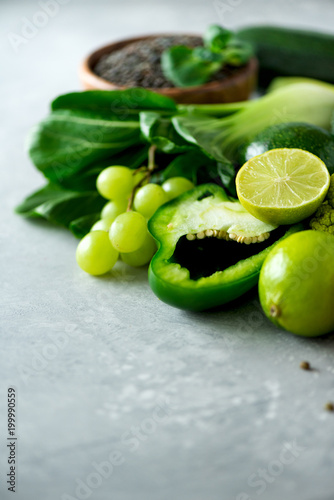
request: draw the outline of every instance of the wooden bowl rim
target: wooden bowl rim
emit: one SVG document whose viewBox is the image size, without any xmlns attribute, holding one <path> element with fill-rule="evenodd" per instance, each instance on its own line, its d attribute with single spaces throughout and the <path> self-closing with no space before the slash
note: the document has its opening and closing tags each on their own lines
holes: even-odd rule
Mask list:
<svg viewBox="0 0 334 500">
<path fill-rule="evenodd" d="M 112 90 L 125 90 L 133 87 L 123 85 L 119 85 L 103 78 L 97 75 L 93 69 L 99 59 L 105 54 L 110 53 L 132 43 L 143 40 L 153 39 L 157 37 L 170 36 L 177 36 L 181 33 L 158 33 L 156 34 L 138 36 L 119 40 L 103 46 L 90 53 L 84 60 L 81 65 L 79 70 L 81 79 L 87 81 L 88 76 L 89 83 L 97 89 Z M 183 94 L 183 95 L 201 92 L 215 91 L 232 86 L 239 80 L 248 74 L 255 74 L 258 68 L 258 61 L 254 56 L 247 64 L 241 67 L 230 76 L 223 79 L 196 86 L 186 87 L 166 87 L 160 88 L 156 87 L 144 88 L 147 90 L 160 93 L 171 97 Z M 182 33 L 181 36 L 192 36 L 201 37 L 200 35 L 191 33 Z"/>
</svg>

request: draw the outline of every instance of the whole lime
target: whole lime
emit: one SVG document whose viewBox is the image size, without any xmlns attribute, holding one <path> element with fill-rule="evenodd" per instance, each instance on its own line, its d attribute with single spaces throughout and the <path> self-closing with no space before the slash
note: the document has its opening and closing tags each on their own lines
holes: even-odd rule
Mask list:
<svg viewBox="0 0 334 500">
<path fill-rule="evenodd" d="M 295 334 L 309 337 L 322 335 L 334 331 L 334 236 L 318 231 L 308 230 L 293 234 L 274 247 L 267 257 L 260 272 L 259 285 L 259 294 L 262 307 L 267 317 L 275 324 Z"/>
</svg>

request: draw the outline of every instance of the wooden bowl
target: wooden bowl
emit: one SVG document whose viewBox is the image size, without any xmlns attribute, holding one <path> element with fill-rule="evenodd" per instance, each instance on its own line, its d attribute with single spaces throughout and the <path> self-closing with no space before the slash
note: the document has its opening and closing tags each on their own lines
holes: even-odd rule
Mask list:
<svg viewBox="0 0 334 500">
<path fill-rule="evenodd" d="M 192 104 L 233 102 L 247 100 L 256 86 L 257 81 L 258 63 L 256 59 L 252 58 L 246 65 L 234 71 L 232 75 L 221 80 L 211 82 L 203 85 L 184 88 L 149 88 L 151 90 L 174 99 L 177 103 Z M 79 75 L 82 86 L 86 90 L 98 89 L 99 90 L 121 90 L 129 87 L 118 85 L 102 78 L 94 73 L 95 66 L 100 58 L 104 55 L 120 49 L 129 44 L 138 41 L 151 39 L 161 35 L 152 35 L 148 36 L 143 36 L 127 39 L 107 45 L 91 53 L 82 63 L 79 70 Z"/>
</svg>

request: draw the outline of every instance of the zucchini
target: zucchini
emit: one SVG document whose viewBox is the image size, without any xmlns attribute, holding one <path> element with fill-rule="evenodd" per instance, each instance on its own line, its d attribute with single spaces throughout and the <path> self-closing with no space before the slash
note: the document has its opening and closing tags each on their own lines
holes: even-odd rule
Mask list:
<svg viewBox="0 0 334 500">
<path fill-rule="evenodd" d="M 309 77 L 334 83 L 334 35 L 311 31 L 298 30 L 289 28 L 266 26 L 255 26 L 241 29 L 236 33 L 239 39 L 251 43 L 259 61 L 260 67 L 259 83 L 260 87 L 266 87 L 274 77 L 282 75 L 285 76 L 294 76 Z"/>
</svg>

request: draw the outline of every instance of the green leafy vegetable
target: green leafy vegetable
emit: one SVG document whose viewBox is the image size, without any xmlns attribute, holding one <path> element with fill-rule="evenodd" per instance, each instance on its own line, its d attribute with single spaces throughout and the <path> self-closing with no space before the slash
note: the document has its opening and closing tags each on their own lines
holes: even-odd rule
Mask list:
<svg viewBox="0 0 334 500">
<path fill-rule="evenodd" d="M 294 121 L 304 121 L 330 130 L 334 106 L 334 86 L 309 80 L 296 83 L 280 80 L 278 87 L 264 97 L 250 102 L 229 104 L 176 106 L 172 100 L 143 90 L 141 102 L 128 101 L 132 94 L 128 91 L 91 91 L 61 96 L 53 102 L 53 111 L 31 134 L 28 145 L 32 160 L 48 179 L 47 185 L 27 198 L 17 209 L 17 213 L 29 217 L 39 217 L 68 227 L 78 236 L 85 234 L 96 220 L 106 201 L 95 190 L 96 178 L 103 168 L 112 165 L 122 165 L 137 168 L 147 163 L 148 149 L 153 143 L 157 148 L 157 161 L 159 168 L 153 179 L 162 182 L 170 177 L 183 176 L 196 183 L 215 182 L 223 185 L 231 194 L 235 194 L 234 179 L 235 175 L 234 162 L 240 145 L 270 125 Z"/>
<path fill-rule="evenodd" d="M 145 139 L 150 143 L 156 145 L 158 149 L 166 153 L 180 153 L 195 148 L 186 141 L 176 131 L 170 119 L 162 116 L 161 114 L 154 112 L 140 112 L 140 129 Z"/>
<path fill-rule="evenodd" d="M 226 49 L 225 54 L 225 63 L 234 66 L 241 66 L 247 63 L 253 55 L 253 49 L 251 45 L 241 41 L 237 40 L 232 40 Z"/>
<path fill-rule="evenodd" d="M 96 191 L 80 192 L 65 189 L 58 185 L 50 183 L 41 189 L 26 198 L 26 200 L 16 208 L 16 212 L 27 217 L 42 218 L 54 223 L 69 227 L 73 221 L 84 216 L 99 213 L 106 202 Z"/>
<path fill-rule="evenodd" d="M 90 230 L 95 222 L 97 222 L 100 218 L 100 212 L 95 213 L 80 217 L 70 222 L 69 227 L 70 231 L 78 238 L 83 238 Z"/>
<path fill-rule="evenodd" d="M 216 177 L 218 177 L 217 170 L 217 162 L 211 159 L 203 152 L 197 148 L 175 157 L 163 170 L 159 171 L 152 176 L 152 182 L 161 183 L 172 177 L 185 177 L 195 184 L 202 182 L 200 179 L 212 180 L 212 177 L 208 173 L 209 168 L 215 169 Z"/>
<path fill-rule="evenodd" d="M 236 195 L 235 185 L 234 181 L 235 177 L 235 170 L 232 164 L 228 162 L 223 164 L 211 158 L 201 150 L 195 149 L 184 154 L 177 156 L 162 172 L 157 174 L 153 179 L 154 182 L 162 182 L 171 177 L 179 177 L 179 176 L 187 178 L 195 184 L 201 184 L 211 182 L 215 182 L 227 188 L 232 195 Z"/>
<path fill-rule="evenodd" d="M 163 52 L 161 59 L 162 70 L 166 78 L 179 87 L 184 87 L 200 85 L 208 81 L 212 74 L 218 71 L 222 65 L 221 60 L 210 60 L 205 52 L 200 52 L 185 46 L 175 46 Z"/>
<path fill-rule="evenodd" d="M 218 162 L 217 168 L 217 172 L 222 185 L 234 196 L 237 196 L 235 184 L 235 169 L 231 163 L 229 162 Z"/>
<path fill-rule="evenodd" d="M 214 158 L 224 164 L 227 160 L 234 161 L 236 152 L 242 143 L 250 139 L 266 128 L 274 124 L 296 121 L 314 124 L 329 130 L 334 109 L 334 85 L 314 81 L 283 86 L 259 99 L 252 101 L 244 108 L 230 116 L 218 119 L 195 112 L 189 115 L 175 116 L 172 121 L 178 133 L 191 143 L 196 144 L 202 148 Z M 197 108 L 193 107 L 193 111 Z"/>
<path fill-rule="evenodd" d="M 67 109 L 74 110 L 76 109 L 97 112 L 105 112 L 116 115 L 122 120 L 129 119 L 130 116 L 137 115 L 142 111 L 151 110 L 157 110 L 175 112 L 177 108 L 175 103 L 172 99 L 142 88 L 130 88 L 132 89 L 108 91 L 93 90 L 81 92 L 75 92 L 62 95 L 56 98 L 52 103 L 52 110 Z"/>
<path fill-rule="evenodd" d="M 204 46 L 213 52 L 219 53 L 224 49 L 231 39 L 233 35 L 233 32 L 229 30 L 218 25 L 210 25 L 205 32 L 203 38 Z"/>
<path fill-rule="evenodd" d="M 179 114 L 184 114 L 199 113 L 211 116 L 217 117 L 224 117 L 229 116 L 248 107 L 252 106 L 252 101 L 242 101 L 238 102 L 217 104 L 179 104 L 178 107 Z"/>
<path fill-rule="evenodd" d="M 232 32 L 217 25 L 211 25 L 206 31 L 203 38 L 204 43 L 204 47 L 198 47 L 192 48 L 185 46 L 174 46 L 164 51 L 161 58 L 161 65 L 165 77 L 179 87 L 186 87 L 200 85 L 209 81 L 212 76 L 226 64 L 236 66 L 240 66 L 246 64 L 253 54 L 252 46 L 248 43 L 236 39 Z"/>
<path fill-rule="evenodd" d="M 49 180 L 56 182 L 74 174 L 90 164 L 109 157 L 141 142 L 140 137 L 140 129 L 138 121 L 123 121 L 109 118 L 104 114 L 87 111 L 58 110 L 54 111 L 33 130 L 29 138 L 28 147 L 30 156 L 35 165 Z"/>
<path fill-rule="evenodd" d="M 148 148 L 148 144 L 143 144 L 145 145 L 133 146 L 120 153 L 101 161 L 90 163 L 87 167 L 82 169 L 80 173 L 76 173 L 68 177 L 61 179 L 60 183 L 62 187 L 78 191 L 85 191 L 94 190 L 96 187 L 96 179 L 98 175 L 104 168 L 108 167 L 111 163 L 115 165 L 121 165 L 126 166 L 132 169 L 136 169 L 145 164 L 147 160 Z"/>
<path fill-rule="evenodd" d="M 67 191 L 55 184 L 48 184 L 48 185 L 28 196 L 21 204 L 16 207 L 16 213 L 27 216 L 31 216 L 40 217 L 41 213 L 36 209 L 39 207 L 49 203 L 51 204 L 61 202 L 72 197 L 73 193 L 71 191 Z"/>
<path fill-rule="evenodd" d="M 52 113 L 36 127 L 32 131 L 28 139 L 27 147 L 31 158 L 36 167 L 51 181 L 62 184 L 69 177 L 77 174 L 91 165 L 101 161 L 113 158 L 130 148 L 140 146 L 143 142 L 140 129 L 139 116 L 142 110 L 158 110 L 165 113 L 175 113 L 177 109 L 173 100 L 144 89 L 129 89 L 124 91 L 89 91 L 72 93 L 60 96 L 52 102 Z"/>
</svg>

